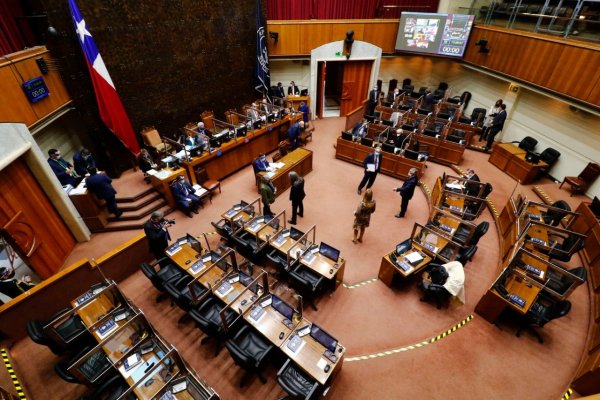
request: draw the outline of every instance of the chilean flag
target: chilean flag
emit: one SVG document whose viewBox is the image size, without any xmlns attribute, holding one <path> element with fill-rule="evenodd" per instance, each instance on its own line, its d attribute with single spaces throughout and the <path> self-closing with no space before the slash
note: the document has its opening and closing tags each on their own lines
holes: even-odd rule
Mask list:
<svg viewBox="0 0 600 400">
<path fill-rule="evenodd" d="M 137 154 L 139 151 L 139 145 L 127 114 L 108 72 L 91 34 L 88 29 L 75 0 L 69 0 L 69 4 L 73 20 L 86 61 L 94 88 L 101 118 L 106 125 L 122 142 L 132 153 Z"/>
</svg>

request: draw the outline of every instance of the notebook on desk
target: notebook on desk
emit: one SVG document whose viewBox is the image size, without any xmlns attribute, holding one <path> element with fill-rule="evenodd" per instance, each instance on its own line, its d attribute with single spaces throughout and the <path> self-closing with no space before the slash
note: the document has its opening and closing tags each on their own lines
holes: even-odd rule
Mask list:
<svg viewBox="0 0 600 400">
<path fill-rule="evenodd" d="M 299 351 L 303 346 L 305 342 L 304 341 L 301 337 L 294 333 L 286 345 L 288 349 L 289 349 L 295 354 L 299 352 Z"/>
<path fill-rule="evenodd" d="M 265 313 L 265 309 L 260 306 L 254 306 L 252 309 L 252 310 L 249 315 L 250 319 L 251 319 L 256 322 L 258 322 L 260 319 Z"/>
</svg>

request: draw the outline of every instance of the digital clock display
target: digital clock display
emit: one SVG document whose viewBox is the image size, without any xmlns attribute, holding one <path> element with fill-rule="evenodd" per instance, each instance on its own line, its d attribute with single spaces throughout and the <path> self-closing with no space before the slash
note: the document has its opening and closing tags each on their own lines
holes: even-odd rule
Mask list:
<svg viewBox="0 0 600 400">
<path fill-rule="evenodd" d="M 23 89 L 31 102 L 36 102 L 46 97 L 50 94 L 48 89 L 45 83 L 41 77 L 36 77 L 22 84 Z"/>
</svg>

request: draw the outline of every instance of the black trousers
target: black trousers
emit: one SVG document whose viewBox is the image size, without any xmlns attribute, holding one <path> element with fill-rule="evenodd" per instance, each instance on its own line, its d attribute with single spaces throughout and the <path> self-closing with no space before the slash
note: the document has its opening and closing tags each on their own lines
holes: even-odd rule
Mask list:
<svg viewBox="0 0 600 400">
<path fill-rule="evenodd" d="M 500 131 L 499 129 L 491 127 L 487 135 L 487 139 L 486 146 L 488 149 L 491 149 L 495 137 Z"/>
<path fill-rule="evenodd" d="M 295 223 L 297 220 L 297 215 L 303 216 L 303 201 L 301 200 L 292 200 L 292 215 L 291 220 Z"/>
<path fill-rule="evenodd" d="M 377 174 L 377 172 L 373 172 L 365 171 L 364 174 L 363 178 L 360 183 L 358 187 L 358 190 L 362 190 L 365 185 L 366 185 L 367 189 L 372 187 L 375 181 Z"/>
<path fill-rule="evenodd" d="M 106 203 L 107 208 L 109 212 L 116 215 L 119 214 L 120 211 L 117 205 L 115 196 L 112 196 L 112 197 L 104 199 Z"/>
<path fill-rule="evenodd" d="M 268 204 L 264 204 L 263 209 L 263 215 L 273 215 L 273 213 L 270 208 L 270 205 Z"/>
<path fill-rule="evenodd" d="M 401 196 L 401 201 L 400 216 L 404 216 L 406 212 L 410 200 L 409 198 L 405 196 Z"/>
</svg>

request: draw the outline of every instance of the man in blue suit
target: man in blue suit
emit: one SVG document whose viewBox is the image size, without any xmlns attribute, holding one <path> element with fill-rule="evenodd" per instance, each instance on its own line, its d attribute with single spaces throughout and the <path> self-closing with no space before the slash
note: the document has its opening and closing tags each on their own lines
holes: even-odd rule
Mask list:
<svg viewBox="0 0 600 400">
<path fill-rule="evenodd" d="M 73 187 L 77 186 L 78 182 L 74 175 L 73 165 L 63 158 L 59 150 L 55 149 L 50 149 L 48 152 L 49 157 L 47 161 L 48 163 L 60 182 L 63 187 L 69 184 L 73 186 Z"/>
<path fill-rule="evenodd" d="M 381 147 L 377 146 L 374 152 L 369 154 L 365 158 L 363 162 L 364 170 L 364 174 L 363 178 L 360 183 L 357 190 L 358 194 L 361 194 L 363 188 L 366 184 L 367 189 L 371 188 L 381 167 Z"/>
<path fill-rule="evenodd" d="M 254 169 L 255 173 L 263 171 L 267 171 L 269 164 L 268 159 L 267 161 L 266 156 L 264 153 L 260 153 L 258 158 L 253 161 Z"/>
<path fill-rule="evenodd" d="M 187 215 L 191 218 L 193 217 L 192 212 L 198 215 L 198 209 L 202 203 L 200 198 L 195 195 L 195 191 L 191 184 L 182 176 L 179 176 L 171 186 L 171 189 L 176 203 L 185 211 Z"/>
<path fill-rule="evenodd" d="M 73 158 L 73 162 L 76 173 L 81 177 L 85 176 L 88 172 L 88 168 L 96 167 L 96 163 L 91 153 L 88 149 L 84 148 L 80 151 L 74 153 Z"/>
<path fill-rule="evenodd" d="M 295 123 L 289 128 L 287 133 L 288 137 L 288 141 L 290 142 L 290 151 L 292 151 L 299 147 L 300 143 L 300 136 L 305 127 L 305 123 L 302 120 L 296 123 Z"/>
<path fill-rule="evenodd" d="M 112 180 L 105 174 L 98 174 L 96 166 L 88 169 L 90 175 L 85 181 L 87 189 L 94 193 L 99 198 L 105 200 L 108 210 L 118 218 L 124 213 L 117 207 L 115 195 L 117 193 L 111 184 Z"/>
</svg>

